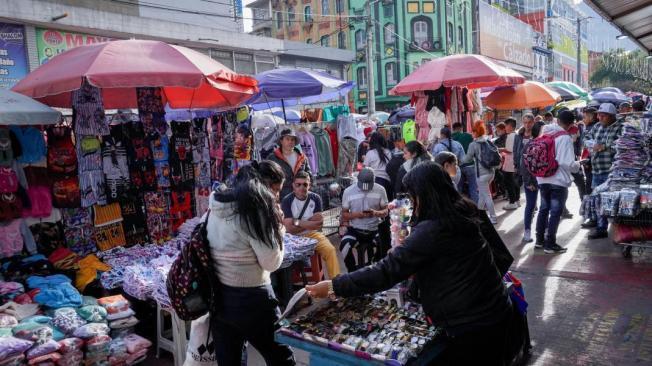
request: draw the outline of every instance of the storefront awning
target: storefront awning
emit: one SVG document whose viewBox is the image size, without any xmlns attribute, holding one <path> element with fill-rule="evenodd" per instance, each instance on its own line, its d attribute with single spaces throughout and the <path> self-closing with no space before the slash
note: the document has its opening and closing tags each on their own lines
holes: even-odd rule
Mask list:
<svg viewBox="0 0 652 366">
<path fill-rule="evenodd" d="M 627 36 L 647 52 L 652 52 L 652 1 L 648 0 L 623 0 L 619 1 L 607 0 L 585 0 L 585 3 L 595 10 L 600 15 L 619 29 L 622 33 Z"/>
</svg>

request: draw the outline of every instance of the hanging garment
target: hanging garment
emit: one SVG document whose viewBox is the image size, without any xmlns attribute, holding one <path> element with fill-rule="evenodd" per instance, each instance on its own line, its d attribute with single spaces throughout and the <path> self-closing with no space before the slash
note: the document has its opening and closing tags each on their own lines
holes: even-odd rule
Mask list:
<svg viewBox="0 0 652 366">
<path fill-rule="evenodd" d="M 254 141 L 254 160 L 260 161 L 266 159 L 274 150 L 277 146 L 278 136 L 277 134 L 278 130 L 276 126 L 271 127 L 262 127 L 254 129 L 253 135 Z"/>
<path fill-rule="evenodd" d="M 156 174 L 155 170 L 151 144 L 144 131 L 142 124 L 137 122 L 131 122 L 126 125 L 128 137 L 128 160 L 131 188 L 136 191 L 140 191 L 147 190 L 147 191 L 156 190 L 157 186 Z"/>
<path fill-rule="evenodd" d="M 169 140 L 167 135 L 161 135 L 157 133 L 148 134 L 152 150 L 157 185 L 159 189 L 165 189 L 170 187 L 170 169 L 168 160 L 169 156 Z"/>
<path fill-rule="evenodd" d="M 140 194 L 128 194 L 120 200 L 119 203 L 123 219 L 122 224 L 127 246 L 130 246 L 138 244 L 144 244 L 148 243 L 148 239 L 143 199 L 142 201 Z"/>
<path fill-rule="evenodd" d="M 195 118 L 192 122 L 192 129 L 191 134 L 193 150 L 193 163 L 197 164 L 203 162 L 209 162 L 210 160 L 209 138 L 208 137 L 207 126 L 208 120 L 204 118 Z"/>
<path fill-rule="evenodd" d="M 22 214 L 22 203 L 15 193 L 2 193 L 0 196 L 0 221 L 4 221 L 21 218 Z"/>
<path fill-rule="evenodd" d="M 29 217 L 34 218 L 45 218 L 51 215 L 52 211 L 52 196 L 50 188 L 46 186 L 33 185 L 28 188 L 27 193 L 31 206 L 30 208 L 24 207 L 23 208 L 22 216 L 25 218 Z"/>
<path fill-rule="evenodd" d="M 101 136 L 109 134 L 109 128 L 106 119 L 103 104 L 102 94 L 100 89 L 91 85 L 84 79 L 80 88 L 72 92 L 73 126 L 76 135 L 88 135 Z"/>
<path fill-rule="evenodd" d="M 330 138 L 328 134 L 324 129 L 315 126 L 309 131 L 313 136 L 315 140 L 315 146 L 318 158 L 317 162 L 319 170 L 318 173 L 319 176 L 327 176 L 335 174 L 335 169 L 333 163 L 330 142 Z"/>
<path fill-rule="evenodd" d="M 17 219 L 8 222 L 0 223 L 0 244 L 0 258 L 8 258 L 22 253 L 24 248 L 28 250 L 30 254 L 35 254 L 37 250 L 36 244 L 32 234 L 25 223 L 25 221 L 21 219 Z"/>
<path fill-rule="evenodd" d="M 355 117 L 351 115 L 346 115 L 342 114 L 337 119 L 337 124 L 338 138 L 341 142 L 344 138 L 349 137 L 357 139 L 357 128 L 356 124 Z"/>
<path fill-rule="evenodd" d="M 97 251 L 97 247 L 94 238 L 93 232 L 94 232 L 89 208 L 72 208 L 62 210 L 64 236 L 67 247 L 80 256 L 84 256 L 90 253 Z"/>
<path fill-rule="evenodd" d="M 102 171 L 102 164 L 101 141 L 95 136 L 88 136 L 76 135 L 76 149 L 78 160 L 79 172 Z"/>
<path fill-rule="evenodd" d="M 120 246 L 125 246 L 126 242 L 122 224 L 123 219 L 121 213 L 119 203 L 112 203 L 105 206 L 93 205 L 93 215 L 94 235 L 97 247 L 101 251 L 105 251 Z"/>
<path fill-rule="evenodd" d="M 126 136 L 122 132 L 122 126 L 113 126 L 111 130 L 111 135 L 104 138 L 102 142 L 103 171 L 105 175 L 105 180 L 107 192 L 107 198 L 108 202 L 116 202 L 120 196 L 126 192 L 130 187 L 130 178 L 128 165 Z"/>
<path fill-rule="evenodd" d="M 170 144 L 169 161 L 171 177 L 171 187 L 178 189 L 186 189 L 190 190 L 194 188 L 194 171 L 193 162 L 192 143 L 190 133 L 190 123 L 186 122 L 179 122 L 173 121 L 171 124 L 172 136 L 170 140 Z"/>
<path fill-rule="evenodd" d="M 410 119 L 403 123 L 402 128 L 403 140 L 404 138 L 405 143 L 407 143 L 411 141 L 415 141 L 417 139 L 416 128 L 416 123 L 414 120 Z"/>
<path fill-rule="evenodd" d="M 357 147 L 358 143 L 356 139 L 348 137 L 339 142 L 338 165 L 338 177 L 351 176 L 353 170 L 356 168 L 357 160 L 356 153 L 357 155 Z"/>
<path fill-rule="evenodd" d="M 303 153 L 306 157 L 310 166 L 312 172 L 318 172 L 319 170 L 316 146 L 315 139 L 313 135 L 304 130 L 297 132 L 297 136 Z"/>
<path fill-rule="evenodd" d="M 147 87 L 140 88 L 136 88 L 138 108 L 139 117 L 146 135 L 156 132 L 164 136 L 167 132 L 167 123 L 165 120 L 165 112 L 164 105 L 162 101 L 162 93 L 161 88 Z"/>
<path fill-rule="evenodd" d="M 339 143 L 337 135 L 337 130 L 335 126 L 334 125 L 330 125 L 328 126 L 330 127 L 325 130 L 328 132 L 331 146 L 331 152 L 334 166 L 336 166 L 337 168 L 338 163 Z"/>
<path fill-rule="evenodd" d="M 201 217 L 208 210 L 209 204 L 209 199 L 211 191 L 210 188 L 195 188 L 195 217 Z"/>
<path fill-rule="evenodd" d="M 20 163 L 25 164 L 32 164 L 41 161 L 45 156 L 47 150 L 43 133 L 37 129 L 33 127 L 22 128 L 17 126 L 11 126 L 10 128 L 18 140 L 22 154 L 15 159 Z"/>
<path fill-rule="evenodd" d="M 18 153 L 14 153 L 14 148 L 20 148 L 19 146 L 15 146 L 12 142 L 15 138 L 15 134 L 6 128 L 0 128 L 0 166 L 11 166 L 15 157 L 20 156 L 23 152 Z"/>
<path fill-rule="evenodd" d="M 95 170 L 91 171 L 81 172 L 79 176 L 79 180 L 81 195 L 81 207 L 86 208 L 90 207 L 96 204 L 101 205 L 105 205 L 107 202 L 107 190 L 105 185 L 104 174 L 103 170 Z"/>
<path fill-rule="evenodd" d="M 61 208 L 75 208 L 81 206 L 81 195 L 79 181 L 79 177 L 72 177 L 68 178 L 61 178 L 53 182 L 52 190 L 53 202 L 54 207 Z"/>
<path fill-rule="evenodd" d="M 49 173 L 51 174 L 63 176 L 71 176 L 76 174 L 78 165 L 76 151 L 72 141 L 71 130 L 69 127 L 58 126 L 48 128 L 47 133 L 48 142 L 47 163 Z"/>
<path fill-rule="evenodd" d="M 151 243 L 161 243 L 170 239 L 169 219 L 168 202 L 163 192 L 144 192 L 144 198 L 147 220 L 147 227 Z"/>
<path fill-rule="evenodd" d="M 442 128 L 446 126 L 446 118 L 444 113 L 438 108 L 432 108 L 428 115 L 428 122 L 430 126 L 430 131 L 428 135 L 427 140 L 429 144 L 436 144 L 440 137 L 440 133 Z"/>
<path fill-rule="evenodd" d="M 29 228 L 35 241 L 38 253 L 48 256 L 58 248 L 66 247 L 66 243 L 63 232 L 61 229 L 61 223 L 45 222 L 41 222 L 30 225 Z"/>
<path fill-rule="evenodd" d="M 192 205 L 192 192 L 186 191 L 173 191 L 170 192 L 170 228 L 173 233 L 176 233 L 181 225 L 187 220 L 193 218 Z"/>
<path fill-rule="evenodd" d="M 237 125 L 235 121 L 235 114 L 232 112 L 225 112 L 221 114 L 223 118 L 219 118 L 221 132 L 221 157 L 218 157 L 212 164 L 212 176 L 214 180 L 225 181 L 231 178 L 237 165 L 234 160 L 234 152 L 235 136 Z"/>
</svg>

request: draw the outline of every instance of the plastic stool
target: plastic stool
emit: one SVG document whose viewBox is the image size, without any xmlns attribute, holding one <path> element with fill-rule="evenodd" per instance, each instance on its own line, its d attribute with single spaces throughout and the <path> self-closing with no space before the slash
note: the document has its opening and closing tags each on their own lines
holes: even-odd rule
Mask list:
<svg viewBox="0 0 652 366">
<path fill-rule="evenodd" d="M 322 262 L 320 255 L 316 253 L 310 257 L 310 266 L 304 266 L 298 270 L 295 269 L 293 272 L 293 283 L 297 283 L 304 282 L 301 277 L 303 277 L 307 274 L 309 283 L 317 283 L 321 281 L 324 277 Z"/>
<path fill-rule="evenodd" d="M 156 357 L 159 358 L 161 349 L 170 352 L 174 358 L 174 366 L 183 366 L 185 359 L 186 351 L 188 343 L 186 322 L 180 319 L 173 310 L 161 307 L 157 302 L 157 332 L 156 353 Z M 166 316 L 170 316 L 171 322 L 171 328 L 165 329 L 164 325 Z"/>
</svg>

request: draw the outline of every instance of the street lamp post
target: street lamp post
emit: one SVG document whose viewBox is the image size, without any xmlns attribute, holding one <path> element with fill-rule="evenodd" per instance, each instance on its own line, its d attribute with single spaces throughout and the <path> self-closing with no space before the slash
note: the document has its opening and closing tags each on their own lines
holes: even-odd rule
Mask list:
<svg viewBox="0 0 652 366">
<path fill-rule="evenodd" d="M 581 22 L 592 18 L 592 16 L 588 16 L 580 18 L 579 16 L 576 20 L 576 25 L 577 27 L 576 31 L 577 37 L 577 65 L 576 84 L 582 87 L 581 64 Z"/>
</svg>

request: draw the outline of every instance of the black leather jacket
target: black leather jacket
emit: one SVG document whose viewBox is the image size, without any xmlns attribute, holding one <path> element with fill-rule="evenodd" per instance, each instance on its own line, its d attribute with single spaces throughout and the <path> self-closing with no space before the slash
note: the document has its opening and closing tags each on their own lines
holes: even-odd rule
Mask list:
<svg viewBox="0 0 652 366">
<path fill-rule="evenodd" d="M 468 330 L 478 326 L 496 324 L 511 312 L 511 303 L 499 272 L 495 264 L 489 242 L 485 239 L 499 238 L 488 220 L 484 220 L 484 224 L 480 226 L 471 223 L 458 225 L 452 229 L 443 229 L 435 219 L 421 222 L 415 226 L 403 245 L 392 249 L 384 259 L 377 263 L 348 274 L 343 274 L 333 279 L 333 286 L 336 296 L 349 297 L 384 291 L 415 274 L 416 281 L 424 310 L 434 324 L 442 327 L 451 334 Z"/>
</svg>

